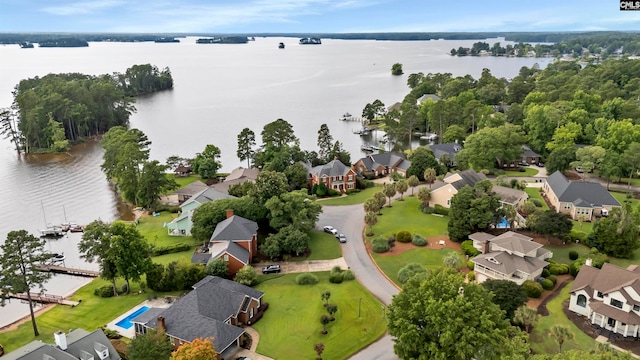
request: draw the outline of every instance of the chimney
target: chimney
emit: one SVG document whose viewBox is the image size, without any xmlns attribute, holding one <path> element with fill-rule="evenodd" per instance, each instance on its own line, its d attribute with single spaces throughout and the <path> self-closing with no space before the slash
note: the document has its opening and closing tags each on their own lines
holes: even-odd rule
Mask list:
<svg viewBox="0 0 640 360">
<path fill-rule="evenodd" d="M 163 316 L 158 316 L 157 321 L 157 331 L 160 332 L 166 332 L 166 329 L 165 320 Z"/>
<path fill-rule="evenodd" d="M 585 265 L 590 266 L 592 266 L 592 260 L 593 259 L 589 258 L 587 260 L 586 258 Z"/>
<path fill-rule="evenodd" d="M 486 240 L 482 246 L 482 254 L 486 254 L 490 252 L 490 242 Z"/>
<path fill-rule="evenodd" d="M 226 217 L 227 219 L 233 216 L 234 216 L 234 212 L 233 209 L 227 209 L 226 212 Z"/>
<path fill-rule="evenodd" d="M 56 345 L 62 350 L 67 350 L 68 345 L 67 342 L 66 335 L 63 331 L 58 331 L 54 333 L 54 337 Z"/>
</svg>

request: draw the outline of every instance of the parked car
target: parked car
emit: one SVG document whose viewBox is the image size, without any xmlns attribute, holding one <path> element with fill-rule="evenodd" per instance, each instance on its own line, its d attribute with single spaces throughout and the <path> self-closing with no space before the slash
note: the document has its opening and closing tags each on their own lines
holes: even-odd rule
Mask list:
<svg viewBox="0 0 640 360">
<path fill-rule="evenodd" d="M 529 166 L 529 163 L 525 161 L 522 161 L 518 164 L 521 166 Z"/>
<path fill-rule="evenodd" d="M 251 358 L 247 357 L 237 357 L 236 360 L 252 360 Z"/>
<path fill-rule="evenodd" d="M 540 162 L 539 163 L 538 161 L 537 166 L 542 168 L 543 166 L 544 168 L 544 163 Z"/>
<path fill-rule="evenodd" d="M 346 243 L 347 241 L 346 236 L 343 234 L 339 234 L 335 237 L 339 240 L 340 243 Z"/>
<path fill-rule="evenodd" d="M 262 269 L 262 273 L 265 274 L 280 273 L 281 269 L 280 265 L 276 264 L 272 264 L 270 265 L 264 266 Z"/>
<path fill-rule="evenodd" d="M 575 171 L 579 173 L 583 173 L 583 171 L 582 167 L 577 167 L 576 166 Z"/>
<path fill-rule="evenodd" d="M 334 227 L 330 226 L 326 225 L 328 226 L 324 226 L 323 230 L 325 231 L 323 232 L 329 233 L 335 236 L 339 233 L 338 232 Z"/>
</svg>

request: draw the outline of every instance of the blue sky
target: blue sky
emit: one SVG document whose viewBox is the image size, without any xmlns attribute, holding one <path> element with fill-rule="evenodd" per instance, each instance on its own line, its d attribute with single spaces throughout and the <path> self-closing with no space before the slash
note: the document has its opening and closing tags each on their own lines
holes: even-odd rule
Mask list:
<svg viewBox="0 0 640 360">
<path fill-rule="evenodd" d="M 640 30 L 640 11 L 620 11 L 616 0 L 585 0 L 581 1 L 547 0 L 528 1 L 514 0 L 338 0 L 168 0 L 161 1 L 119 0 L 0 0 L 0 32 L 187 32 L 247 33 L 253 32 L 414 32 L 493 31 L 573 31 L 596 30 Z"/>
</svg>

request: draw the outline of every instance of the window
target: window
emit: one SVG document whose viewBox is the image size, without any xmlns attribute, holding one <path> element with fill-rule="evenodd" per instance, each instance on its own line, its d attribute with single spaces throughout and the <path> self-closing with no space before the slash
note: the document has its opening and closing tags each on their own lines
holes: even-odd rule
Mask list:
<svg viewBox="0 0 640 360">
<path fill-rule="evenodd" d="M 252 318 L 254 317 L 254 309 L 252 306 L 250 309 L 250 313 L 249 317 Z"/>
<path fill-rule="evenodd" d="M 586 307 L 586 304 L 587 300 L 585 295 L 581 294 L 577 296 L 577 305 L 582 307 Z"/>
<path fill-rule="evenodd" d="M 621 309 L 623 307 L 623 303 L 620 301 L 615 299 L 611 299 L 610 301 L 610 305 Z"/>
<path fill-rule="evenodd" d="M 638 312 L 639 310 L 640 312 L 640 306 L 638 305 L 633 305 L 633 310 Z"/>
<path fill-rule="evenodd" d="M 348 175 L 348 181 L 352 181 L 353 179 L 353 175 Z"/>
<path fill-rule="evenodd" d="M 229 261 L 229 255 L 225 254 L 223 257 L 224 261 Z"/>
<path fill-rule="evenodd" d="M 615 327 L 616 325 L 616 320 L 612 318 L 610 318 L 607 320 L 607 324 L 612 327 Z"/>
<path fill-rule="evenodd" d="M 451 201 L 449 198 L 447 201 L 447 205 L 450 206 L 451 205 Z"/>
<path fill-rule="evenodd" d="M 597 293 L 597 297 L 602 298 L 603 298 L 603 293 L 599 291 Z"/>
</svg>

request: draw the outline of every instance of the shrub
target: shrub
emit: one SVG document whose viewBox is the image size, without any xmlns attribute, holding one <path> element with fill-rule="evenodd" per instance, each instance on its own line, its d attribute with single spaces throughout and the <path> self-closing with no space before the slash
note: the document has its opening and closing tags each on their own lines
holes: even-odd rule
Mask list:
<svg viewBox="0 0 640 360">
<path fill-rule="evenodd" d="M 577 260 L 579 256 L 578 252 L 573 250 L 569 252 L 569 259 L 572 260 Z"/>
<path fill-rule="evenodd" d="M 389 250 L 389 242 L 385 239 L 381 237 L 377 237 L 372 240 L 372 250 L 377 253 L 383 253 Z"/>
<path fill-rule="evenodd" d="M 467 263 L 467 266 L 469 270 L 474 270 L 475 263 L 473 261 L 469 260 Z"/>
<path fill-rule="evenodd" d="M 449 215 L 449 209 L 446 208 L 439 204 L 436 204 L 434 207 L 434 211 L 435 213 L 440 215 L 447 216 Z"/>
<path fill-rule="evenodd" d="M 517 170 L 520 172 L 526 172 L 525 168 L 521 167 Z"/>
<path fill-rule="evenodd" d="M 523 284 L 522 286 L 525 291 L 526 292 L 528 297 L 533 298 L 538 298 L 541 296 L 543 289 L 541 285 L 534 281 L 530 280 L 526 280 Z"/>
<path fill-rule="evenodd" d="M 355 278 L 355 277 L 354 273 L 350 270 L 346 270 L 342 272 L 342 276 L 344 281 L 354 280 Z"/>
<path fill-rule="evenodd" d="M 412 241 L 412 236 L 410 232 L 405 230 L 397 232 L 396 237 L 395 236 L 396 241 L 403 243 L 408 243 Z"/>
<path fill-rule="evenodd" d="M 318 283 L 318 277 L 313 274 L 309 273 L 305 273 L 298 275 L 295 280 L 296 284 L 301 285 L 313 285 Z"/>
<path fill-rule="evenodd" d="M 331 273 L 331 274 L 329 278 L 329 282 L 336 284 L 342 283 L 344 279 L 343 278 L 343 274 L 341 273 Z"/>
<path fill-rule="evenodd" d="M 433 208 L 428 206 L 429 205 L 421 204 L 419 206 L 419 210 L 424 213 L 427 214 L 432 214 L 434 213 L 434 209 Z"/>
<path fill-rule="evenodd" d="M 412 238 L 412 241 L 413 245 L 418 246 L 426 246 L 427 244 L 427 240 L 422 236 L 418 234 L 414 234 Z"/>
<path fill-rule="evenodd" d="M 549 267 L 549 273 L 552 275 L 566 274 L 569 273 L 569 265 L 556 263 L 557 264 L 551 264 Z"/>
<path fill-rule="evenodd" d="M 481 252 L 474 247 L 473 246 L 473 241 L 471 240 L 466 240 L 461 243 L 461 247 L 464 253 L 470 257 L 473 257 L 479 254 Z"/>
<path fill-rule="evenodd" d="M 163 204 L 160 204 L 156 206 L 156 212 L 161 212 L 166 211 L 172 213 L 177 213 L 182 209 L 178 206 L 175 206 Z"/>
<path fill-rule="evenodd" d="M 544 290 L 550 290 L 553 288 L 554 284 L 551 280 L 547 279 L 544 279 L 540 284 Z"/>
<path fill-rule="evenodd" d="M 330 272 L 331 274 L 340 273 L 343 271 L 340 266 L 334 266 L 331 270 Z"/>
<path fill-rule="evenodd" d="M 421 274 L 423 275 L 427 273 L 427 270 L 422 267 L 419 263 L 410 263 L 401 268 L 398 272 L 398 281 L 403 284 L 415 275 Z"/>
<path fill-rule="evenodd" d="M 114 295 L 114 291 L 112 286 L 110 285 L 106 285 L 101 287 L 94 290 L 94 295 L 104 298 L 113 297 Z"/>
<path fill-rule="evenodd" d="M 542 272 L 542 277 L 546 278 L 551 275 L 550 274 L 550 273 L 548 269 L 546 268 L 544 268 Z"/>
<path fill-rule="evenodd" d="M 174 253 L 190 250 L 191 249 L 191 245 L 182 243 L 179 244 L 167 246 L 155 247 L 154 248 L 152 252 L 152 256 L 157 256 Z"/>
<path fill-rule="evenodd" d="M 557 282 L 557 276 L 555 275 L 550 275 L 546 278 L 551 281 L 552 281 L 552 282 L 554 286 Z"/>
<path fill-rule="evenodd" d="M 539 208 L 543 207 L 543 203 L 539 199 L 533 198 L 531 200 L 535 206 Z"/>
<path fill-rule="evenodd" d="M 475 280 L 475 275 L 474 271 L 470 271 L 467 275 L 468 280 L 471 282 Z"/>
<path fill-rule="evenodd" d="M 341 195 L 341 193 L 333 189 L 328 189 L 327 192 L 328 196 L 332 197 L 336 196 Z"/>
<path fill-rule="evenodd" d="M 361 192 L 360 191 L 360 189 L 350 189 L 346 191 L 346 194 L 349 195 L 357 193 Z"/>
<path fill-rule="evenodd" d="M 588 236 L 585 232 L 577 230 L 571 230 L 569 234 L 567 236 L 567 240 L 574 242 L 578 241 L 582 242 L 586 242 Z"/>
<path fill-rule="evenodd" d="M 243 285 L 249 286 L 253 286 L 257 284 L 258 280 L 258 276 L 253 268 L 249 265 L 245 265 L 237 272 L 233 280 Z"/>
</svg>

